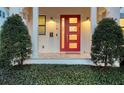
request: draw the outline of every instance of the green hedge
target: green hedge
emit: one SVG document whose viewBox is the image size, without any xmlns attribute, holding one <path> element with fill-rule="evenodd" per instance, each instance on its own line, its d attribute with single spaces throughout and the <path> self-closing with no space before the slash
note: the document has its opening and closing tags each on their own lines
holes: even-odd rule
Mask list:
<svg viewBox="0 0 124 93">
<path fill-rule="evenodd" d="M 77 84 L 77 85 L 81 84 L 85 85 L 84 84 L 88 85 L 93 84 L 108 85 L 120 84 L 124 84 L 124 67 L 116 68 L 107 67 L 107 68 L 100 67 L 96 67 L 77 65 L 42 65 L 29 65 L 25 66 L 19 67 L 18 66 L 16 67 L 0 69 L 1 73 L 0 74 L 0 84 L 14 84 L 12 85 L 18 84 L 22 85 L 23 84 L 27 85 L 32 84 L 34 85 L 39 84 L 37 85 L 46 84 L 44 85 L 49 84 L 53 85 L 60 84 L 65 84 L 69 85 L 73 84 Z"/>
</svg>

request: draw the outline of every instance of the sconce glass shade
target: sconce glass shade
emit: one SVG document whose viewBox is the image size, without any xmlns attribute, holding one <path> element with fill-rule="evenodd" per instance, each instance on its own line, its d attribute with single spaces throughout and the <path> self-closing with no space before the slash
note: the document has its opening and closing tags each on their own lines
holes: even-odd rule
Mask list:
<svg viewBox="0 0 124 93">
<path fill-rule="evenodd" d="M 54 18 L 52 17 L 49 18 L 51 19 L 49 20 L 54 21 Z"/>
<path fill-rule="evenodd" d="M 90 20 L 89 16 L 88 18 L 87 16 L 86 20 Z"/>
</svg>

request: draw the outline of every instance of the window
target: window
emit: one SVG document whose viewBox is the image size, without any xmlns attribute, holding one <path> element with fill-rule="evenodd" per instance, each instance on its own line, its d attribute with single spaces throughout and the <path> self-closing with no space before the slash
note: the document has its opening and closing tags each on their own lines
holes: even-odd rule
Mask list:
<svg viewBox="0 0 124 93">
<path fill-rule="evenodd" d="M 5 13 L 3 11 L 3 18 L 5 18 Z"/>
<path fill-rule="evenodd" d="M 123 31 L 123 36 L 124 34 L 124 18 L 120 18 L 120 25 Z"/>
<path fill-rule="evenodd" d="M 46 16 L 44 15 L 39 15 L 38 26 L 39 35 L 45 35 L 46 33 Z"/>
<path fill-rule="evenodd" d="M 1 16 L 1 9 L 0 11 L 0 18 Z"/>
</svg>

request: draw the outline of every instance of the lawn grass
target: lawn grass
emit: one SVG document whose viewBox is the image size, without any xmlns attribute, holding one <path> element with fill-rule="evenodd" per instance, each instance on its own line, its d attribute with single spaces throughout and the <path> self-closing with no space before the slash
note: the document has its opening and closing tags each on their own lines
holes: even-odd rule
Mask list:
<svg viewBox="0 0 124 93">
<path fill-rule="evenodd" d="M 0 84 L 9 84 L 13 85 L 14 84 L 19 85 L 26 84 L 24 85 L 30 84 L 37 85 L 35 84 L 41 85 L 41 84 L 45 85 L 50 84 L 50 85 L 67 84 L 79 85 L 80 84 L 100 84 L 111 84 L 109 85 L 118 84 L 124 84 L 124 67 L 117 68 L 107 67 L 109 68 L 95 67 L 90 66 L 76 65 L 28 65 L 21 67 L 17 66 L 17 67 L 4 68 L 0 68 Z"/>
</svg>

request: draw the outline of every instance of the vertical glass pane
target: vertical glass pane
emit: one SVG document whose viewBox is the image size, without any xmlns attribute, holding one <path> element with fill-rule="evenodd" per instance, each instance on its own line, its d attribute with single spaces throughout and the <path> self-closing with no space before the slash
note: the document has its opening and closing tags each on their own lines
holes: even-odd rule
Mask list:
<svg viewBox="0 0 124 93">
<path fill-rule="evenodd" d="M 46 22 L 45 16 L 41 15 L 39 17 L 39 22 L 38 20 L 39 25 L 46 25 L 46 24 L 45 20 Z"/>
<path fill-rule="evenodd" d="M 77 32 L 77 26 L 69 26 L 69 31 L 72 32 Z"/>
<path fill-rule="evenodd" d="M 77 43 L 69 43 L 69 48 L 77 48 Z"/>
<path fill-rule="evenodd" d="M 65 26 L 65 20 L 66 19 L 62 18 L 62 35 L 61 33 L 62 37 L 62 48 L 64 48 L 64 45 L 65 41 L 64 43 L 65 32 L 65 28 L 64 30 Z"/>
<path fill-rule="evenodd" d="M 77 18 L 69 18 L 69 23 L 77 23 Z"/>
</svg>

